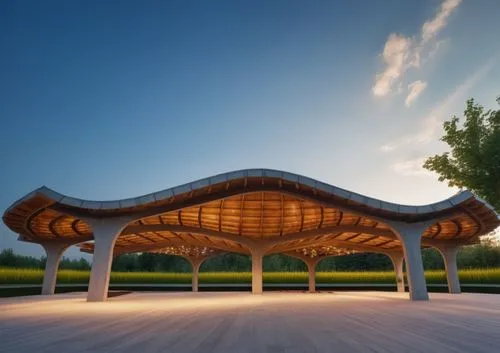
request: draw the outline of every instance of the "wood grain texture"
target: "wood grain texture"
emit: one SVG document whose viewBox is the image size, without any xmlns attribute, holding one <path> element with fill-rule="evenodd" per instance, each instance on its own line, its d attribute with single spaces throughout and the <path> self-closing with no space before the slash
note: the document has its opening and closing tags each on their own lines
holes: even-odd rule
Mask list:
<svg viewBox="0 0 500 353">
<path fill-rule="evenodd" d="M 327 292 L 312 294 L 299 292 L 271 293 L 252 295 L 245 293 L 134 293 L 109 299 L 107 303 L 86 303 L 84 293 L 0 299 L 0 352 L 7 352 L 177 352 L 272 352 L 500 352 L 500 295 L 470 294 L 453 295 L 437 293 L 431 294 L 431 302 L 412 302 L 407 300 L 407 294 L 376 292 Z"/>
</svg>

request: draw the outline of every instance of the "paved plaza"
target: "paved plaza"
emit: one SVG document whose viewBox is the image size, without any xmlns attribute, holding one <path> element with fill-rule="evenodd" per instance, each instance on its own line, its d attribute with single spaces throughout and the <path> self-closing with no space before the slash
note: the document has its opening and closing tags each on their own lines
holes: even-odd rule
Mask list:
<svg viewBox="0 0 500 353">
<path fill-rule="evenodd" d="M 386 292 L 326 292 L 314 293 L 292 292 L 272 292 L 261 295 L 233 292 L 215 293 L 211 292 L 153 293 L 136 292 L 109 298 L 107 302 L 87 302 L 85 293 L 0 299 L 0 335 L 2 352 L 113 352 L 229 352 L 449 352 L 500 352 L 500 295 L 430 293 L 430 301 L 408 301 L 408 293 Z"/>
</svg>

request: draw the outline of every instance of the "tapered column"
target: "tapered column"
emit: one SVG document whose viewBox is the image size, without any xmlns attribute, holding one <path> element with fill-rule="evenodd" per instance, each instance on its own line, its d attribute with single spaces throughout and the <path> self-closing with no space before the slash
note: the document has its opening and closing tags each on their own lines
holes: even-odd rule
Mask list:
<svg viewBox="0 0 500 353">
<path fill-rule="evenodd" d="M 50 295 L 54 294 L 56 285 L 57 277 L 57 273 L 60 261 L 64 252 L 70 245 L 66 243 L 59 243 L 57 242 L 51 243 L 48 242 L 41 244 L 46 252 L 46 261 L 43 282 L 42 291 L 41 295 Z"/>
<path fill-rule="evenodd" d="M 263 272 L 262 268 L 263 258 L 263 252 L 259 250 L 252 250 L 251 254 L 252 260 L 252 294 L 262 294 L 263 290 Z"/>
<path fill-rule="evenodd" d="M 411 224 L 410 223 L 392 223 L 391 225 L 398 234 L 403 247 L 408 279 L 410 298 L 413 301 L 429 299 L 426 282 L 421 251 L 421 237 L 424 231 L 428 228 L 429 224 L 425 224 L 415 223 Z"/>
<path fill-rule="evenodd" d="M 316 282 L 315 278 L 316 274 L 316 264 L 312 264 L 308 266 L 309 274 L 309 292 L 312 293 L 316 292 Z"/>
<path fill-rule="evenodd" d="M 304 260 L 308 268 L 308 289 L 310 293 L 312 293 L 316 292 L 316 267 L 320 259 L 316 258 L 309 258 Z"/>
<path fill-rule="evenodd" d="M 199 290 L 199 270 L 204 260 L 205 259 L 193 258 L 188 258 L 188 259 L 192 266 L 192 291 L 194 292 L 198 292 Z"/>
<path fill-rule="evenodd" d="M 457 255 L 460 248 L 453 246 L 451 247 L 442 247 L 438 249 L 442 256 L 444 261 L 447 279 L 449 293 L 456 294 L 461 293 L 461 289 L 458 272 L 457 265 Z"/>
<path fill-rule="evenodd" d="M 397 289 L 398 292 L 405 292 L 405 285 L 403 269 L 403 265 L 404 257 L 403 253 L 391 253 L 387 255 L 390 257 L 390 258 L 393 264 L 396 277 Z"/>
<path fill-rule="evenodd" d="M 91 302 L 96 301 L 104 301 L 107 299 L 109 284 L 114 245 L 120 233 L 129 221 L 121 219 L 94 219 L 90 220 L 86 220 L 92 227 L 95 243 L 92 265 L 88 290 L 87 301 Z"/>
</svg>

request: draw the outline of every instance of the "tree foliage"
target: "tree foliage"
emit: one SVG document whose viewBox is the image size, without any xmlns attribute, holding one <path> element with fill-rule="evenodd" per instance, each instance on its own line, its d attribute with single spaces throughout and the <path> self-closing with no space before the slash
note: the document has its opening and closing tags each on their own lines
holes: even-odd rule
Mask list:
<svg viewBox="0 0 500 353">
<path fill-rule="evenodd" d="M 123 254 L 113 259 L 112 271 L 123 272 L 167 272 L 186 273 L 192 270 L 190 264 L 182 257 L 159 254 L 141 253 L 143 254 Z M 344 256 L 327 258 L 318 264 L 317 271 L 325 272 L 332 271 L 379 271 L 392 270 L 393 266 L 390 259 L 383 254 L 367 253 L 358 253 Z M 462 269 L 471 268 L 491 268 L 500 267 L 500 244 L 491 241 L 481 244 L 463 247 L 457 257 L 458 267 Z M 251 260 L 249 256 L 227 253 L 212 258 L 203 263 L 201 270 L 211 272 L 223 271 L 236 272 L 246 272 L 251 271 Z M 288 271 L 293 272 L 306 271 L 307 269 L 303 262 L 294 258 L 280 254 L 264 256 L 263 267 L 265 272 L 277 272 Z M 4 249 L 0 254 L 0 267 L 33 268 L 45 268 L 45 257 L 37 258 L 15 254 L 12 249 Z M 441 255 L 434 249 L 422 249 L 424 267 L 428 270 L 443 269 L 444 265 Z M 83 258 L 79 259 L 72 259 L 64 258 L 60 264 L 60 269 L 89 270 L 90 266 L 89 262 Z"/>
<path fill-rule="evenodd" d="M 37 268 L 44 269 L 46 261 L 46 257 L 37 258 L 30 256 L 25 256 L 14 253 L 13 249 L 5 249 L 0 252 L 0 267 L 32 268 Z M 83 258 L 77 259 L 73 259 L 63 258 L 60 263 L 59 269 L 87 270 L 90 270 L 90 264 L 87 260 Z"/>
<path fill-rule="evenodd" d="M 463 125 L 458 117 L 454 116 L 443 124 L 445 133 L 441 140 L 448 144 L 451 151 L 428 158 L 424 164 L 424 168 L 436 172 L 439 176 L 439 181 L 447 181 L 450 187 L 467 188 L 486 200 L 498 211 L 500 211 L 500 110 L 485 110 L 483 106 L 470 99 L 465 106 Z M 497 100 L 500 105 L 500 96 Z"/>
</svg>

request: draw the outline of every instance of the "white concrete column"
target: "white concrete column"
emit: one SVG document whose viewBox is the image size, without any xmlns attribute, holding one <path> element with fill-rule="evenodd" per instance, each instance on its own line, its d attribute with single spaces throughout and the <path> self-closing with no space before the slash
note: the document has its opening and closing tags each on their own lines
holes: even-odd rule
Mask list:
<svg viewBox="0 0 500 353">
<path fill-rule="evenodd" d="M 316 258 L 309 258 L 304 260 L 308 268 L 308 289 L 310 293 L 315 293 L 316 291 L 316 267 L 320 259 Z"/>
<path fill-rule="evenodd" d="M 390 224 L 392 227 L 398 234 L 403 247 L 407 273 L 410 296 L 411 301 L 424 300 L 429 300 L 421 252 L 421 236 L 430 224 L 394 222 Z"/>
<path fill-rule="evenodd" d="M 309 292 L 312 293 L 316 292 L 316 278 L 315 280 L 316 274 L 316 265 L 315 263 L 313 264 L 308 265 L 309 275 Z"/>
<path fill-rule="evenodd" d="M 190 262 L 192 266 L 192 291 L 194 292 L 198 292 L 199 290 L 199 270 L 203 261 L 203 259 L 189 259 Z"/>
<path fill-rule="evenodd" d="M 437 249 L 441 254 L 444 261 L 447 279 L 449 293 L 456 294 L 461 293 L 461 288 L 458 274 L 457 263 L 457 255 L 460 247 L 454 246 L 448 247 L 441 247 Z"/>
<path fill-rule="evenodd" d="M 262 294 L 263 290 L 263 271 L 262 267 L 263 259 L 264 254 L 263 251 L 257 250 L 251 250 L 252 266 L 252 294 Z"/>
<path fill-rule="evenodd" d="M 57 278 L 57 273 L 60 261 L 64 252 L 71 244 L 60 242 L 47 242 L 41 244 L 44 249 L 46 253 L 46 260 L 43 283 L 42 290 L 42 295 L 50 295 L 54 294 Z"/>
<path fill-rule="evenodd" d="M 120 219 L 85 219 L 90 225 L 93 232 L 95 243 L 92 265 L 88 290 L 87 301 L 91 302 L 100 301 L 105 301 L 107 298 L 113 253 L 114 245 L 120 233 L 130 220 Z"/>
<path fill-rule="evenodd" d="M 396 276 L 397 290 L 399 292 L 405 292 L 405 286 L 403 269 L 403 265 L 404 257 L 403 253 L 389 253 L 388 255 L 393 263 L 395 275 Z"/>
</svg>

